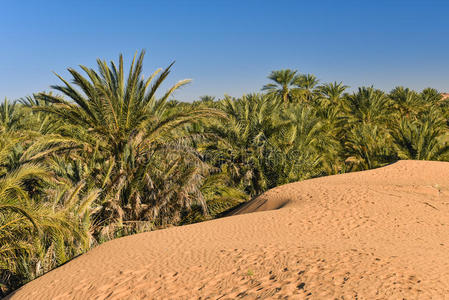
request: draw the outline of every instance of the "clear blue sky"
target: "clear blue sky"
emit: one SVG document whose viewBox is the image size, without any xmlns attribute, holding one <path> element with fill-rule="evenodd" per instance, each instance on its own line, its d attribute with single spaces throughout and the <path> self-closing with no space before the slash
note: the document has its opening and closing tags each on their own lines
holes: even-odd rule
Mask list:
<svg viewBox="0 0 449 300">
<path fill-rule="evenodd" d="M 397 0 L 383 1 L 284 1 L 280 0 L 264 1 L 227 0 L 143 1 L 26 1 L 0 0 L 0 97 L 19 98 L 43 90 L 49 90 L 49 86 L 58 82 L 52 71 L 67 77 L 66 68 L 81 64 L 94 67 L 96 58 L 115 59 L 122 52 L 128 61 L 136 50 L 146 49 L 145 73 L 150 74 L 155 68 L 167 66 L 173 60 L 177 61 L 167 83 L 190 77 L 194 82 L 176 93 L 176 98 L 189 101 L 206 94 L 220 96 L 225 93 L 235 96 L 259 90 L 267 81 L 266 77 L 272 69 L 292 68 L 304 73 L 314 73 L 322 82 L 341 81 L 354 88 L 363 85 L 373 85 L 386 91 L 400 84 L 419 90 L 429 86 L 449 92 L 449 1 L 401 1 Z"/>
</svg>

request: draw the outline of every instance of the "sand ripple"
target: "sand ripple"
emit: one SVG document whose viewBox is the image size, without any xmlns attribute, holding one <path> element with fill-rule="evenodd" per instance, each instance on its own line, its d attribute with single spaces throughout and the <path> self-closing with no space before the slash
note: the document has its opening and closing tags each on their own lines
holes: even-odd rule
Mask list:
<svg viewBox="0 0 449 300">
<path fill-rule="evenodd" d="M 449 294 L 449 162 L 402 161 L 376 170 L 320 178 L 286 185 L 271 190 L 239 210 L 234 216 L 202 223 L 135 235 L 108 242 L 75 259 L 69 263 L 27 284 L 12 295 L 11 299 L 253 299 L 403 299 L 442 299 Z"/>
</svg>

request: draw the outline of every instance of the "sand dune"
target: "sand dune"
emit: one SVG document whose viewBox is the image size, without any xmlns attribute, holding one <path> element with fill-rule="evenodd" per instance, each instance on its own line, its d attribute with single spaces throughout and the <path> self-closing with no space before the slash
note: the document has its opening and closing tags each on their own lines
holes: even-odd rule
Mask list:
<svg viewBox="0 0 449 300">
<path fill-rule="evenodd" d="M 273 189 L 238 210 L 234 216 L 202 223 L 135 235 L 108 242 L 77 258 L 65 265 L 31 282 L 14 293 L 11 299 L 188 299 L 283 298 L 287 296 L 293 299 L 440 299 L 449 294 L 449 163 L 437 162 L 402 161 L 389 166 L 374 170 L 321 178 L 290 184 Z"/>
</svg>

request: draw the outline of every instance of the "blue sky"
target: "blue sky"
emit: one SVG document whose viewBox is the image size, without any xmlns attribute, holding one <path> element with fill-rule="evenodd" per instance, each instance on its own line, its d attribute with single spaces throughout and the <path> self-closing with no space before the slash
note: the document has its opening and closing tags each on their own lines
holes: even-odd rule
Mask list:
<svg viewBox="0 0 449 300">
<path fill-rule="evenodd" d="M 298 1 L 279 0 L 267 1 L 236 0 L 134 1 L 12 1 L 0 0 L 0 97 L 15 99 L 48 89 L 50 85 L 58 83 L 53 71 L 67 77 L 66 68 L 81 65 L 94 67 L 96 58 L 115 60 L 120 52 L 129 61 L 136 50 L 146 49 L 147 53 L 144 66 L 145 74 L 151 74 L 156 68 L 167 66 L 172 60 L 176 63 L 165 87 L 183 78 L 192 78 L 193 82 L 175 93 L 177 99 L 189 101 L 206 94 L 220 97 L 225 93 L 235 96 L 260 90 L 271 70 L 286 68 L 298 69 L 301 73 L 314 73 L 322 82 L 341 81 L 353 88 L 364 85 L 371 85 L 388 91 L 399 84 L 419 90 L 431 86 L 443 91 L 449 91 L 449 1 L 402 1 L 398 0 L 382 1 Z"/>
</svg>

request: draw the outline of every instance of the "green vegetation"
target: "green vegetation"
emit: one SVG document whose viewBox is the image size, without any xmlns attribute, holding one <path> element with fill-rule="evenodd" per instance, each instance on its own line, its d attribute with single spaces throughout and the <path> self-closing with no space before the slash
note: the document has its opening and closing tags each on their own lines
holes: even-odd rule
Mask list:
<svg viewBox="0 0 449 300">
<path fill-rule="evenodd" d="M 82 73 L 69 68 L 70 80 L 59 77 L 62 85 L 52 86 L 52 93 L 41 93 L 13 102 L 5 99 L 0 106 L 0 296 L 107 240 L 126 235 L 176 225 L 197 222 L 221 216 L 234 207 L 278 185 L 310 178 L 378 167 L 403 159 L 449 160 L 448 130 L 449 104 L 435 89 L 427 89 L 419 93 L 399 86 L 389 93 L 368 86 L 348 94 L 346 86 L 339 82 L 321 84 L 313 74 L 300 74 L 294 70 L 272 71 L 262 92 L 235 98 L 227 96 L 219 100 L 206 95 L 190 104 L 171 99 L 173 91 L 189 82 L 184 79 L 160 95 L 160 87 L 171 71 L 172 64 L 144 79 L 142 72 L 144 53 L 135 56 L 126 76 L 122 55 L 117 63 L 98 60 L 98 71 L 81 65 Z"/>
</svg>

